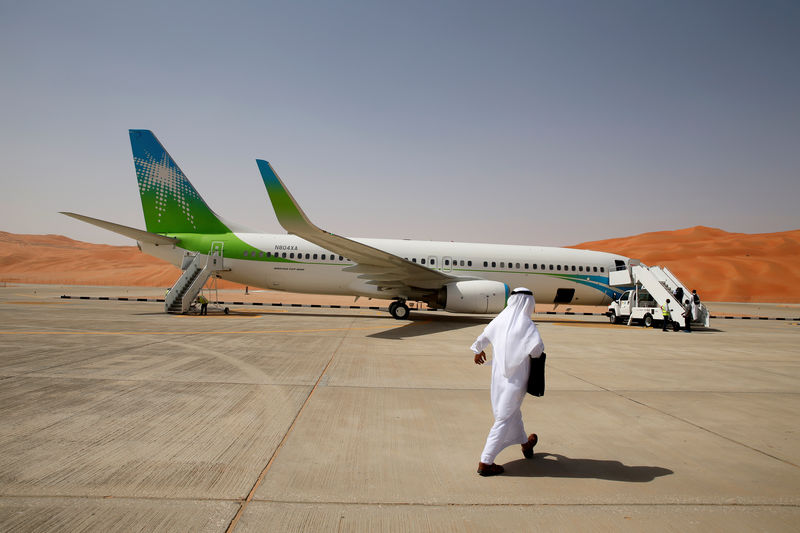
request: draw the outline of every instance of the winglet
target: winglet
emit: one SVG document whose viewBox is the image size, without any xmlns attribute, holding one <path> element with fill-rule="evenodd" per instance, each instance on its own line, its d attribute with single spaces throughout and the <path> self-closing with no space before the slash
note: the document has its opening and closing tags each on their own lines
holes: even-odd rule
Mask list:
<svg viewBox="0 0 800 533">
<path fill-rule="evenodd" d="M 302 234 L 308 232 L 309 229 L 318 229 L 307 217 L 291 194 L 280 179 L 275 171 L 267 161 L 258 159 L 256 161 L 276 215 L 281 226 L 288 232 L 294 234 Z"/>
</svg>

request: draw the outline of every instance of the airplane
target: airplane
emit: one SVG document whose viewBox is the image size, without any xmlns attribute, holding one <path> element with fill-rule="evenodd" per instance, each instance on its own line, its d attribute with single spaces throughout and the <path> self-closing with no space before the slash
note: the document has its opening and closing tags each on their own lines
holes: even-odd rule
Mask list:
<svg viewBox="0 0 800 533">
<path fill-rule="evenodd" d="M 278 221 L 288 234 L 259 233 L 224 219 L 211 209 L 152 132 L 148 130 L 129 130 L 131 144 L 146 228 L 142 230 L 70 212 L 61 213 L 134 239 L 142 251 L 178 266 L 184 265 L 187 255 L 215 255 L 224 260 L 224 268 L 215 273 L 221 278 L 252 287 L 293 292 L 364 297 L 392 300 L 388 310 L 396 320 L 408 319 L 410 310 L 407 302 L 425 303 L 429 308 L 456 313 L 493 314 L 503 310 L 512 287 L 524 286 L 533 291 L 538 303 L 605 306 L 628 288 L 609 285 L 609 272 L 628 268 L 629 257 L 597 251 L 552 247 L 343 237 L 320 228 L 312 223 L 269 163 L 258 158 L 257 165 Z"/>
</svg>

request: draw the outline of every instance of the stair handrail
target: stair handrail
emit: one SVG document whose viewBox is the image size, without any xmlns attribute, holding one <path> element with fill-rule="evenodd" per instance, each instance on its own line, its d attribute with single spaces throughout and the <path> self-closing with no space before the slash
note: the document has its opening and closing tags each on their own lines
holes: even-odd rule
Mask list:
<svg viewBox="0 0 800 533">
<path fill-rule="evenodd" d="M 197 255 L 192 261 L 192 262 L 176 281 L 165 297 L 165 310 L 168 312 L 170 308 L 178 299 L 182 299 L 185 290 L 190 282 L 189 281 L 196 271 L 200 270 L 200 268 L 197 264 Z"/>
<path fill-rule="evenodd" d="M 201 291 L 213 271 L 209 264 L 210 255 L 205 255 L 205 263 L 196 277 L 184 292 L 181 303 L 182 313 L 186 313 L 189 309 L 196 296 Z"/>
</svg>

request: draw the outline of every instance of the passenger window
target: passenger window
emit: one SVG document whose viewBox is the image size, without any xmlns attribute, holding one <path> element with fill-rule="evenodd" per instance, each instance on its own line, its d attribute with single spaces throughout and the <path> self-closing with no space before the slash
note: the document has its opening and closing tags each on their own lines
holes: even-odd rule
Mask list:
<svg viewBox="0 0 800 533">
<path fill-rule="evenodd" d="M 295 255 L 294 253 L 291 253 L 290 252 L 289 257 L 293 259 Z"/>
<path fill-rule="evenodd" d="M 309 259 L 310 258 L 310 254 L 306 253 L 305 255 L 305 259 Z"/>
<path fill-rule="evenodd" d="M 557 265 L 557 270 L 561 271 L 559 270 L 561 270 L 561 265 Z"/>
<path fill-rule="evenodd" d="M 422 265 L 426 264 L 426 259 L 422 258 L 420 262 L 422 263 L 420 264 L 424 264 Z"/>
<path fill-rule="evenodd" d="M 583 266 L 579 266 L 578 269 L 581 273 L 583 270 Z"/>
<path fill-rule="evenodd" d="M 593 266 L 593 271 L 595 272 L 599 271 L 598 270 L 596 266 L 594 268 Z"/>
<path fill-rule="evenodd" d="M 415 263 L 417 262 L 417 259 L 416 258 L 412 258 L 412 262 Z"/>
<path fill-rule="evenodd" d="M 313 258 L 314 260 L 318 259 L 318 254 L 313 254 Z"/>
<path fill-rule="evenodd" d="M 435 263 L 435 259 L 431 259 L 430 262 L 431 265 L 434 265 Z"/>
<path fill-rule="evenodd" d="M 600 270 L 600 272 L 604 272 L 605 271 L 604 267 L 601 267 Z"/>
<path fill-rule="evenodd" d="M 532 268 L 533 270 L 537 270 L 537 264 L 532 264 Z"/>
<path fill-rule="evenodd" d="M 488 267 L 488 262 L 486 261 L 484 261 L 483 264 L 484 267 Z"/>
<path fill-rule="evenodd" d="M 504 262 L 500 262 L 500 268 L 504 268 L 505 266 Z"/>
<path fill-rule="evenodd" d="M 552 264 L 550 265 L 549 266 L 549 270 L 552 270 L 550 271 L 554 270 L 554 266 Z"/>
<path fill-rule="evenodd" d="M 467 266 L 472 266 L 472 261 L 470 260 L 467 261 Z M 463 267 L 463 262 L 462 265 Z"/>
<path fill-rule="evenodd" d="M 529 268 L 529 264 L 527 263 L 525 263 L 524 267 L 527 271 Z"/>
<path fill-rule="evenodd" d="M 449 259 L 445 259 L 444 261 L 444 265 L 447 266 L 449 266 L 450 262 L 449 263 Z"/>
<path fill-rule="evenodd" d="M 520 269 L 520 263 L 516 263 L 516 268 L 519 269 Z M 527 269 L 527 264 L 526 267 Z"/>
<path fill-rule="evenodd" d="M 287 254 L 286 252 L 283 252 L 281 255 L 282 258 L 286 258 Z"/>
<path fill-rule="evenodd" d="M 247 257 L 248 256 L 248 252 L 246 251 L 244 251 L 243 254 L 244 257 Z"/>
<path fill-rule="evenodd" d="M 491 264 L 492 268 L 496 268 L 496 262 L 493 261 Z"/>
<path fill-rule="evenodd" d="M 571 269 L 572 271 L 576 271 L 576 267 L 573 265 L 572 264 Z"/>
<path fill-rule="evenodd" d="M 339 256 L 339 261 L 343 261 L 344 260 L 343 256 Z"/>
<path fill-rule="evenodd" d="M 267 258 L 271 257 L 272 253 L 271 255 L 271 252 L 266 252 L 266 257 L 269 257 Z"/>
</svg>

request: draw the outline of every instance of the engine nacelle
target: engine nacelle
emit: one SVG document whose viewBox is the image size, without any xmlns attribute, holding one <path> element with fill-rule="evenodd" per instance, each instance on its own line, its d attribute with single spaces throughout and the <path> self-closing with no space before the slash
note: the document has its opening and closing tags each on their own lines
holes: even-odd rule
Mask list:
<svg viewBox="0 0 800 533">
<path fill-rule="evenodd" d="M 450 312 L 461 313 L 475 313 L 479 314 L 490 313 L 494 314 L 504 310 L 510 290 L 505 283 L 487 280 L 470 280 L 450 283 L 443 288 L 440 297 L 441 307 Z"/>
</svg>

